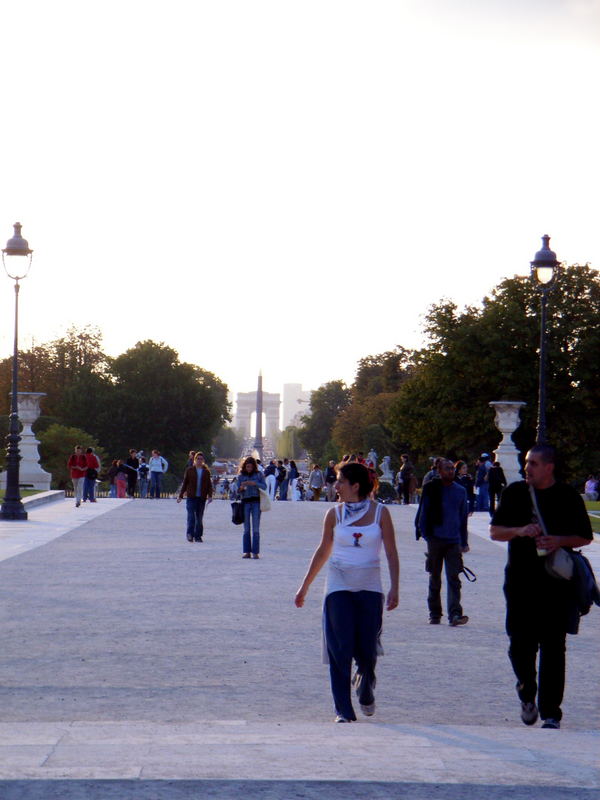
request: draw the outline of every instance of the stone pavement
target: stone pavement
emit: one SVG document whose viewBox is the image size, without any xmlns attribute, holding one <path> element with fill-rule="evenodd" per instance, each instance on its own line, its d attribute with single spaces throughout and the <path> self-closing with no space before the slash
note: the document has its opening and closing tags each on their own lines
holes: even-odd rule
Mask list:
<svg viewBox="0 0 600 800">
<path fill-rule="evenodd" d="M 377 715 L 353 725 L 334 725 L 326 668 L 320 662 L 320 626 L 323 574 L 314 583 L 304 609 L 295 609 L 292 599 L 319 537 L 325 503 L 280 503 L 263 516 L 261 560 L 241 560 L 241 529 L 230 524 L 228 504 L 217 500 L 206 509 L 204 543 L 187 543 L 184 533 L 185 506 L 168 500 L 104 500 L 75 509 L 71 499 L 32 509 L 29 521 L 0 524 L 0 798 L 123 798 L 260 797 L 371 797 L 451 798 L 600 797 L 600 691 L 598 677 L 600 611 L 593 608 L 577 637 L 568 637 L 568 678 L 561 732 L 524 727 L 520 721 L 503 628 L 502 578 L 506 547 L 487 539 L 487 515 L 477 513 L 470 522 L 472 552 L 464 560 L 479 576 L 475 584 L 463 584 L 463 605 L 471 621 L 463 628 L 427 625 L 423 544 L 415 542 L 412 525 L 415 508 L 392 506 L 401 560 L 401 608 L 384 615 L 384 656 L 378 664 Z M 586 549 L 600 575 L 600 543 Z"/>
</svg>

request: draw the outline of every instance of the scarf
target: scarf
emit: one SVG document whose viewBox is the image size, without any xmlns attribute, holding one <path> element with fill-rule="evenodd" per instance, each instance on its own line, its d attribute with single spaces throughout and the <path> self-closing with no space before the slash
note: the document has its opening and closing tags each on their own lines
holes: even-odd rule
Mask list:
<svg viewBox="0 0 600 800">
<path fill-rule="evenodd" d="M 356 502 L 347 502 L 343 504 L 342 511 L 342 524 L 348 525 L 358 521 L 366 515 L 370 507 L 370 500 L 367 498 Z"/>
</svg>

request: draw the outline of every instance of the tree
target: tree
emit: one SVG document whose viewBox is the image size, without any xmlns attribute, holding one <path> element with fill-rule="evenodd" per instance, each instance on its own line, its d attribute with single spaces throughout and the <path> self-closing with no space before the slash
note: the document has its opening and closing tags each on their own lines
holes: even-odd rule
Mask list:
<svg viewBox="0 0 600 800">
<path fill-rule="evenodd" d="M 213 374 L 194 365 L 180 362 L 175 350 L 162 343 L 146 341 L 138 343 L 112 362 L 111 369 L 114 386 L 110 399 L 111 414 L 101 439 L 109 442 L 114 452 L 125 452 L 130 447 L 158 448 L 171 456 L 178 452 L 186 452 L 191 448 L 210 453 L 213 440 L 223 425 L 229 421 L 229 405 L 227 397 L 227 386 Z"/>
<path fill-rule="evenodd" d="M 335 446 L 331 440 L 333 427 L 338 415 L 349 405 L 351 397 L 350 391 L 342 380 L 336 380 L 324 384 L 316 390 L 311 393 L 310 406 L 310 414 L 302 416 L 302 425 L 298 430 L 298 435 L 301 443 L 307 450 L 313 460 L 319 462 L 338 458 Z"/>
<path fill-rule="evenodd" d="M 445 454 L 473 457 L 496 446 L 501 438 L 493 423 L 493 414 L 488 405 L 491 400 L 524 400 L 527 404 L 521 414 L 522 424 L 513 437 L 517 448 L 524 452 L 535 440 L 535 422 L 537 410 L 539 319 L 539 293 L 530 278 L 514 277 L 503 281 L 484 300 L 481 308 L 469 307 L 460 312 L 454 303 L 444 301 L 432 306 L 426 318 L 425 330 L 430 344 L 415 354 L 413 374 L 401 387 L 389 413 L 388 421 L 395 437 L 406 439 L 415 451 L 425 454 Z M 600 388 L 597 367 L 597 348 L 600 341 L 600 278 L 589 266 L 572 266 L 560 275 L 549 301 L 547 436 L 564 453 L 574 475 L 596 468 L 600 459 L 600 436 L 597 411 L 597 393 Z"/>
<path fill-rule="evenodd" d="M 294 426 L 288 426 L 278 435 L 276 451 L 279 458 L 297 459 L 301 456 L 303 448 L 299 438 L 299 429 Z"/>
<path fill-rule="evenodd" d="M 70 482 L 70 475 L 67 466 L 68 459 L 76 445 L 80 445 L 85 449 L 92 446 L 102 463 L 103 468 L 107 467 L 107 456 L 98 443 L 89 433 L 78 428 L 65 426 L 58 424 L 53 424 L 38 434 L 40 459 L 40 463 L 44 470 L 52 474 L 52 488 L 63 489 Z"/>
<path fill-rule="evenodd" d="M 236 429 L 225 425 L 218 433 L 214 441 L 213 448 L 214 455 L 218 458 L 223 458 L 238 459 L 241 455 L 244 443 L 244 437 L 242 433 Z"/>
<path fill-rule="evenodd" d="M 412 370 L 411 357 L 411 351 L 407 350 L 398 344 L 394 350 L 371 356 L 367 356 L 359 360 L 355 380 L 352 387 L 352 398 L 358 400 L 363 400 L 369 396 L 375 396 L 382 393 L 395 393 L 410 375 Z"/>
<path fill-rule="evenodd" d="M 389 392 L 365 397 L 360 400 L 356 399 L 345 409 L 338 416 L 333 429 L 332 438 L 339 452 L 351 453 L 362 452 L 366 453 L 373 447 L 379 456 L 389 455 L 397 458 L 403 450 L 401 442 L 395 440 L 391 429 L 387 424 L 387 420 L 391 406 L 397 398 L 398 392 Z"/>
</svg>

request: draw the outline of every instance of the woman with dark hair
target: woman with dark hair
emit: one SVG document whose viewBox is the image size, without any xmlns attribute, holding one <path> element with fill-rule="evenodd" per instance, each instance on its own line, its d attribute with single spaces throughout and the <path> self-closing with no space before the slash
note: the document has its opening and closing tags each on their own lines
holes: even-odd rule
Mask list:
<svg viewBox="0 0 600 800">
<path fill-rule="evenodd" d="M 384 597 L 380 571 L 380 555 L 382 543 L 387 559 L 391 584 L 387 597 L 386 609 L 391 610 L 398 606 L 399 561 L 396 547 L 394 530 L 389 511 L 386 507 L 369 499 L 374 486 L 366 466 L 356 463 L 338 464 L 336 487 L 341 503 L 329 509 L 324 519 L 322 539 L 314 553 L 305 577 L 295 597 L 295 605 L 302 608 L 310 585 L 325 563 L 329 560 L 323 619 L 325 640 L 337 723 L 356 721 L 351 699 L 351 670 L 353 657 L 357 667 L 352 683 L 355 687 L 363 715 L 372 716 L 375 710 L 375 669 L 380 643 Z"/>
<path fill-rule="evenodd" d="M 289 484 L 291 488 L 292 500 L 296 500 L 296 488 L 297 482 L 299 475 L 299 471 L 295 462 L 292 458 L 289 463 L 289 469 L 288 476 Z"/>
<path fill-rule="evenodd" d="M 243 549 L 243 559 L 258 559 L 260 550 L 260 518 L 261 518 L 259 489 L 266 490 L 265 478 L 258 468 L 257 462 L 251 455 L 242 460 L 239 473 L 236 479 L 237 494 L 241 495 L 244 514 Z"/>
<path fill-rule="evenodd" d="M 473 514 L 475 507 L 474 479 L 468 473 L 468 467 L 465 461 L 459 460 L 454 464 L 455 472 L 455 481 L 465 489 L 467 493 L 468 507 L 469 515 Z"/>
</svg>

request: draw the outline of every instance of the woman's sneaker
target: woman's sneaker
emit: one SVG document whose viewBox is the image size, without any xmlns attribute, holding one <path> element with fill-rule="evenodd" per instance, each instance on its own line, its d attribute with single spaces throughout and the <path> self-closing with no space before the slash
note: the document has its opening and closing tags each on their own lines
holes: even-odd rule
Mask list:
<svg viewBox="0 0 600 800">
<path fill-rule="evenodd" d="M 529 726 L 534 725 L 538 718 L 538 709 L 535 703 L 531 702 L 521 702 L 521 718 L 524 724 Z"/>
<path fill-rule="evenodd" d="M 544 720 L 541 727 L 547 729 L 560 729 L 560 721 L 552 718 L 547 718 L 549 719 Z"/>
<path fill-rule="evenodd" d="M 363 705 L 365 704 L 360 704 L 360 706 L 362 713 L 366 716 L 373 716 L 375 712 L 375 702 L 370 703 L 372 704 Z"/>
<path fill-rule="evenodd" d="M 335 719 L 336 724 L 337 723 L 349 723 L 353 721 L 351 720 L 350 720 L 339 714 L 338 714 Z"/>
</svg>

